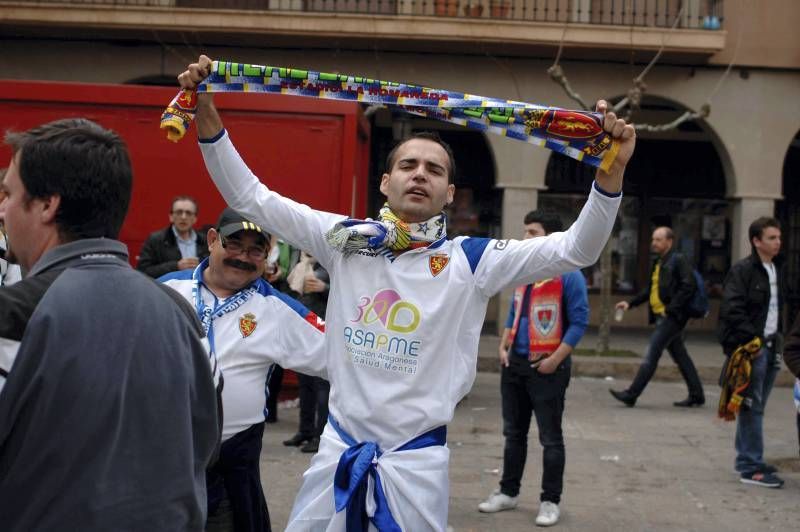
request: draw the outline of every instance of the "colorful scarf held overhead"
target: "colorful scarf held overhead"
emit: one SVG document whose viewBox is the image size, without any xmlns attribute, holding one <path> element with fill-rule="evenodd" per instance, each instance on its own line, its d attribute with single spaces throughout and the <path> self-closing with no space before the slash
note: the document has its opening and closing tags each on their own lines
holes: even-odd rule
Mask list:
<svg viewBox="0 0 800 532">
<path fill-rule="evenodd" d="M 368 78 L 279 67 L 253 65 L 214 60 L 211 75 L 198 86 L 198 92 L 248 92 L 281 94 L 388 105 L 415 115 L 447 122 L 516 139 L 549 149 L 607 171 L 617 155 L 619 145 L 603 129 L 603 114 L 594 112 L 569 110 L 400 83 L 382 81 Z M 163 114 L 160 127 L 167 130 L 168 139 L 176 142 L 184 136 L 194 118 L 196 107 L 196 93 L 183 89 L 173 100 Z"/>
</svg>

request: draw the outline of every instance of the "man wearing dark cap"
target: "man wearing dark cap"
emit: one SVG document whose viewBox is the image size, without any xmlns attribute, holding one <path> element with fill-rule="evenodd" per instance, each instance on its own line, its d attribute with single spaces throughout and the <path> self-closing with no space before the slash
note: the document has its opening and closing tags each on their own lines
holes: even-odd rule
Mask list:
<svg viewBox="0 0 800 532">
<path fill-rule="evenodd" d="M 327 376 L 323 354 L 324 322 L 296 301 L 274 289 L 262 277 L 270 240 L 266 232 L 231 209 L 224 209 L 215 228 L 208 229 L 207 238 L 210 255 L 193 270 L 174 272 L 159 279 L 175 289 L 192 304 L 207 334 L 212 352 L 222 372 L 225 383 L 222 394 L 223 416 L 222 444 L 219 460 L 207 472 L 209 519 L 206 530 L 228 529 L 254 531 L 270 530 L 269 515 L 260 480 L 259 462 L 265 418 L 266 381 L 274 363 L 312 375 Z"/>
</svg>

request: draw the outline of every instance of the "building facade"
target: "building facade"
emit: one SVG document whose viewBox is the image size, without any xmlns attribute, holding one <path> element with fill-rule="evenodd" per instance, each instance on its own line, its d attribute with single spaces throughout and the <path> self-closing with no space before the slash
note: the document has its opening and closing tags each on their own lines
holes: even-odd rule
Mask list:
<svg viewBox="0 0 800 532">
<path fill-rule="evenodd" d="M 219 59 L 345 73 L 569 108 L 578 106 L 546 73 L 557 57 L 572 87 L 590 104 L 600 97 L 616 102 L 625 97 L 649 61 L 663 46 L 663 53 L 647 74 L 640 108 L 630 116 L 635 123 L 664 124 L 709 105 L 709 115 L 662 132 L 640 131 L 637 152 L 629 168 L 622 211 L 612 242 L 612 279 L 616 298 L 624 297 L 647 283 L 649 235 L 655 225 L 668 224 L 676 230 L 679 245 L 703 274 L 714 296 L 730 263 L 749 253 L 747 225 L 759 215 L 779 215 L 784 222 L 791 305 L 797 306 L 800 293 L 800 38 L 794 23 L 800 19 L 800 3 L 793 0 L 750 1 L 742 0 L 171 0 L 0 1 L 0 78 L 119 83 L 167 83 L 201 52 Z M 375 205 L 380 202 L 377 186 L 383 159 L 394 140 L 412 129 L 438 129 L 454 146 L 460 166 L 456 204 L 450 213 L 451 225 L 458 233 L 518 238 L 523 214 L 537 206 L 559 211 L 569 222 L 576 214 L 592 176 L 587 169 L 550 152 L 511 140 L 381 110 L 373 114 L 372 189 Z M 507 300 L 496 301 L 486 319 L 502 322 Z M 626 325 L 645 325 L 643 311 L 626 320 Z M 598 285 L 597 268 L 586 271 L 590 286 Z M 694 325 L 710 329 L 716 321 L 713 316 Z"/>
</svg>

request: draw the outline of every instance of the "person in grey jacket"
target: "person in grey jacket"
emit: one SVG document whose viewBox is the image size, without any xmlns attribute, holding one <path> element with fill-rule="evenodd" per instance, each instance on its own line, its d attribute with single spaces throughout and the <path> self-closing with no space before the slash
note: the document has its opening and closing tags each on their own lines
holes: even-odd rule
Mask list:
<svg viewBox="0 0 800 532">
<path fill-rule="evenodd" d="M 30 271 L 25 279 L 0 291 L 0 526 L 4 531 L 55 530 L 203 530 L 206 515 L 205 472 L 219 444 L 219 420 L 214 374 L 202 328 L 191 307 L 177 293 L 157 284 L 129 266 L 126 246 L 116 240 L 130 201 L 132 174 L 125 144 L 117 135 L 86 119 L 66 119 L 5 137 L 14 152 L 3 187 L 8 196 L 0 205 L 0 216 L 9 234 L 9 258 Z"/>
</svg>

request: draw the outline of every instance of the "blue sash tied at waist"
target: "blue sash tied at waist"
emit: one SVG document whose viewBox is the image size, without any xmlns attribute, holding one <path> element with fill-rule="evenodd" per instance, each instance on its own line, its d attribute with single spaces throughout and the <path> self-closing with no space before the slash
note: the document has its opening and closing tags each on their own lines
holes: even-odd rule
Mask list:
<svg viewBox="0 0 800 532">
<path fill-rule="evenodd" d="M 367 532 L 370 519 L 366 511 L 367 486 L 369 475 L 373 479 L 376 510 L 371 520 L 379 532 L 403 532 L 390 511 L 377 468 L 377 461 L 383 453 L 375 442 L 358 442 L 346 432 L 330 414 L 328 420 L 343 442 L 349 446 L 341 455 L 334 478 L 334 496 L 337 513 L 346 509 L 346 532 Z M 401 451 L 419 449 L 446 444 L 447 426 L 441 426 L 419 435 L 394 451 Z"/>
</svg>

